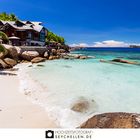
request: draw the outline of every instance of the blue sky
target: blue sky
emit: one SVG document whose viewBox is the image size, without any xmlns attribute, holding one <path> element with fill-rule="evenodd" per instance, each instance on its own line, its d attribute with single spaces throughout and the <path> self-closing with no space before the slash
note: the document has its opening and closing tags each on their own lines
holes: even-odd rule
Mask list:
<svg viewBox="0 0 140 140">
<path fill-rule="evenodd" d="M 68 44 L 83 44 L 87 45 L 105 43 L 107 43 L 103 41 L 108 41 L 116 43 L 140 43 L 140 20 L 139 16 L 140 12 L 140 0 L 0 0 L 0 12 L 4 11 L 9 13 L 13 13 L 17 15 L 20 19 L 25 20 L 42 21 L 48 29 L 64 37 Z"/>
</svg>

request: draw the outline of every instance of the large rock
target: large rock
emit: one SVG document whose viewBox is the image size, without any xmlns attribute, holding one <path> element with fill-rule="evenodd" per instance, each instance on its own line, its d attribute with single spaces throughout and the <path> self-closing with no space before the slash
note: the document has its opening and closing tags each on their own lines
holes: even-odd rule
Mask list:
<svg viewBox="0 0 140 140">
<path fill-rule="evenodd" d="M 53 56 L 49 56 L 48 60 L 53 60 L 55 58 Z"/>
<path fill-rule="evenodd" d="M 13 68 L 11 66 L 6 63 L 1 59 L 0 60 L 0 69 Z"/>
<path fill-rule="evenodd" d="M 130 61 L 122 59 L 120 59 L 116 58 L 118 59 L 114 59 L 111 61 L 116 62 L 122 63 L 133 64 L 140 64 L 138 62 Z"/>
<path fill-rule="evenodd" d="M 5 45 L 0 44 L 0 59 L 3 59 L 8 53 L 8 52 L 4 46 Z"/>
<path fill-rule="evenodd" d="M 34 58 L 30 61 L 33 63 L 36 63 L 43 62 L 47 59 L 41 57 L 38 57 Z"/>
<path fill-rule="evenodd" d="M 22 52 L 20 47 L 15 46 L 16 50 L 17 50 L 18 56 L 21 56 L 21 52 Z"/>
<path fill-rule="evenodd" d="M 124 113 L 104 113 L 106 114 L 101 114 L 93 116 L 93 117 L 88 120 L 83 124 L 79 127 L 82 128 L 140 128 L 140 114 Z"/>
<path fill-rule="evenodd" d="M 8 58 L 6 58 L 5 57 L 4 62 L 12 67 L 16 65 L 17 63 L 14 59 Z"/>
<path fill-rule="evenodd" d="M 56 49 L 52 49 L 51 51 L 52 55 L 56 56 L 57 54 L 57 50 Z"/>
<path fill-rule="evenodd" d="M 17 49 L 13 46 L 5 44 L 4 45 L 4 46 L 7 50 L 8 52 L 7 57 L 17 60 L 18 60 L 18 54 Z"/>
<path fill-rule="evenodd" d="M 30 61 L 34 58 L 39 57 L 39 53 L 36 51 L 26 51 L 21 54 L 22 59 Z"/>
<path fill-rule="evenodd" d="M 49 53 L 46 51 L 44 54 L 44 58 L 49 58 Z"/>
</svg>

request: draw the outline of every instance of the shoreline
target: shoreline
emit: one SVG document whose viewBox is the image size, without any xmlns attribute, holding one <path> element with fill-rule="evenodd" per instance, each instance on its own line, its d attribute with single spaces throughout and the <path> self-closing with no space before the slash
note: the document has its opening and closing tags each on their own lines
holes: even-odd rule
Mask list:
<svg viewBox="0 0 140 140">
<path fill-rule="evenodd" d="M 0 114 L 1 112 L 0 119 L 0 127 L 3 128 L 60 128 L 61 124 L 60 126 L 55 119 L 51 119 L 53 118 L 49 113 L 42 105 L 38 103 L 37 99 L 40 94 L 35 94 L 37 93 L 41 93 L 43 92 L 40 87 L 39 83 L 35 81 L 32 82 L 33 79 L 28 74 L 28 70 L 33 67 L 38 67 L 38 64 L 26 63 L 22 63 L 17 65 L 12 69 L 14 70 L 6 70 L 0 71 L 1 74 L 0 77 L 1 92 L 0 97 Z M 93 123 L 95 123 L 94 119 L 95 117 L 99 118 L 101 117 L 103 113 L 98 113 L 96 114 L 92 114 L 87 118 L 83 121 L 80 123 L 82 124 L 89 121 L 92 116 L 93 116 Z M 32 94 L 31 92 L 33 88 L 34 101 L 30 98 L 32 98 Z M 127 114 L 129 117 L 129 114 L 124 113 L 123 116 L 124 118 Z M 114 117 L 120 113 L 116 112 L 113 117 Z M 112 121 L 113 124 L 114 122 L 110 119 L 111 120 L 109 123 Z M 130 119 L 131 119 L 131 113 L 130 115 Z M 83 126 L 83 128 L 86 127 L 86 126 Z M 33 84 L 31 83 L 35 83 L 35 85 Z M 42 64 L 43 63 L 39 64 L 42 65 Z M 87 126 L 89 127 L 91 127 L 91 126 Z M 7 75 L 5 74 L 8 73 Z M 11 75 L 8 74 L 10 73 Z M 106 113 L 108 112 L 103 112 Z"/>
<path fill-rule="evenodd" d="M 34 104 L 27 99 L 26 95 L 20 93 L 19 89 L 20 85 L 20 81 L 18 77 L 19 76 L 0 75 L 0 83 L 1 87 L 0 98 L 0 128 L 58 128 L 54 121 L 49 118 L 47 112 L 41 106 Z M 14 72 L 9 72 L 12 73 Z"/>
</svg>

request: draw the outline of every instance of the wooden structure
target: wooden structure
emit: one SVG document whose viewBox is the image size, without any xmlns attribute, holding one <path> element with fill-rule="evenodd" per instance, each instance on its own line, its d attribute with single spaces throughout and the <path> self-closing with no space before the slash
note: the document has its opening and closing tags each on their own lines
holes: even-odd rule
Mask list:
<svg viewBox="0 0 140 140">
<path fill-rule="evenodd" d="M 41 57 L 47 50 L 48 52 L 48 48 L 47 47 L 33 46 L 23 46 L 25 47 L 20 47 L 20 53 L 23 53 L 25 51 L 37 51 L 40 55 Z"/>
<path fill-rule="evenodd" d="M 19 42 L 16 44 L 15 45 L 19 46 L 23 46 L 27 45 L 32 46 L 41 46 L 45 45 L 45 40 L 47 33 L 47 29 L 44 27 L 43 27 L 41 22 L 37 22 L 23 21 L 0 21 L 0 31 L 4 32 L 8 37 L 17 37 L 19 38 Z"/>
</svg>

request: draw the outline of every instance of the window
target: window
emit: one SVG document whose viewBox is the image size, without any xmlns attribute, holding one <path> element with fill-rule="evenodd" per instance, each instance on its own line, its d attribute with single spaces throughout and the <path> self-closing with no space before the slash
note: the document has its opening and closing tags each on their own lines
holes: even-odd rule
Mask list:
<svg viewBox="0 0 140 140">
<path fill-rule="evenodd" d="M 40 41 L 45 42 L 45 29 L 43 29 L 40 33 Z"/>
</svg>

